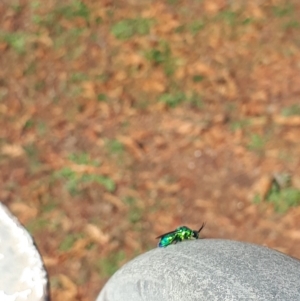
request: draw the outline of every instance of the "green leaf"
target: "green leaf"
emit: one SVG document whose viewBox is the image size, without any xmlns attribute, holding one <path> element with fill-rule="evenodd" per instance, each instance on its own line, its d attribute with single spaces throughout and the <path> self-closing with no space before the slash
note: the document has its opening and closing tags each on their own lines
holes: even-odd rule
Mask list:
<svg viewBox="0 0 300 301">
<path fill-rule="evenodd" d="M 151 25 L 153 22 L 151 19 L 139 18 L 135 19 L 125 19 L 118 22 L 112 26 L 111 31 L 114 36 L 118 39 L 124 40 L 128 39 L 137 34 L 138 35 L 145 35 L 149 34 Z"/>
</svg>

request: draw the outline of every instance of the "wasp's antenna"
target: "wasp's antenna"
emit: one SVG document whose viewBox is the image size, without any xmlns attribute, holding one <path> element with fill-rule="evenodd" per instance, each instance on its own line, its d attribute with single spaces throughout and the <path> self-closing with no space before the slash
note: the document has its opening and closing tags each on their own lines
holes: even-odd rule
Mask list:
<svg viewBox="0 0 300 301">
<path fill-rule="evenodd" d="M 207 222 L 204 222 L 198 231 L 199 234 L 204 227 L 206 223 Z"/>
</svg>

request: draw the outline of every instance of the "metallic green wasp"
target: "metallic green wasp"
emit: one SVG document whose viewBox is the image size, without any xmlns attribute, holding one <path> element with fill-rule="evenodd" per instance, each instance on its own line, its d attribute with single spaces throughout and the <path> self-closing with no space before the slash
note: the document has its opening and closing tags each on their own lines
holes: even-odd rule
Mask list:
<svg viewBox="0 0 300 301">
<path fill-rule="evenodd" d="M 176 243 L 184 240 L 197 239 L 199 238 L 199 234 L 205 225 L 205 223 L 203 223 L 199 230 L 192 230 L 188 227 L 184 226 L 179 227 L 173 231 L 163 234 L 157 237 L 157 239 L 161 239 L 160 240 L 158 244 L 158 247 L 166 247 L 171 244 L 176 244 Z"/>
</svg>

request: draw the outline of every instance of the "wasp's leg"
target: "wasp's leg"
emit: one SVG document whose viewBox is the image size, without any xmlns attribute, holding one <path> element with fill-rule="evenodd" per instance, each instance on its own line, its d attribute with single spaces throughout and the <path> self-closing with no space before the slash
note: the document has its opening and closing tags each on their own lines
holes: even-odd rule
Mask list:
<svg viewBox="0 0 300 301">
<path fill-rule="evenodd" d="M 177 242 L 181 241 L 180 238 L 175 238 L 172 244 L 176 244 Z"/>
</svg>

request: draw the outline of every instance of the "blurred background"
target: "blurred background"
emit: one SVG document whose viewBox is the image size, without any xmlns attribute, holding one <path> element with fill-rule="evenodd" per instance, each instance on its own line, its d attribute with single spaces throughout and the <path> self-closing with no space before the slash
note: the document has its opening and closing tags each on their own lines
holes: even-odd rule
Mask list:
<svg viewBox="0 0 300 301">
<path fill-rule="evenodd" d="M 1 0 L 0 7 L 0 198 L 20 220 L 34 237 L 49 272 L 53 300 L 94 300 L 107 279 L 123 264 L 139 254 L 156 247 L 156 236 L 182 225 L 197 229 L 206 221 L 201 237 L 233 239 L 265 245 L 290 255 L 300 258 L 300 5 L 299 0 L 191 0 L 143 1 L 83 0 Z"/>
</svg>

